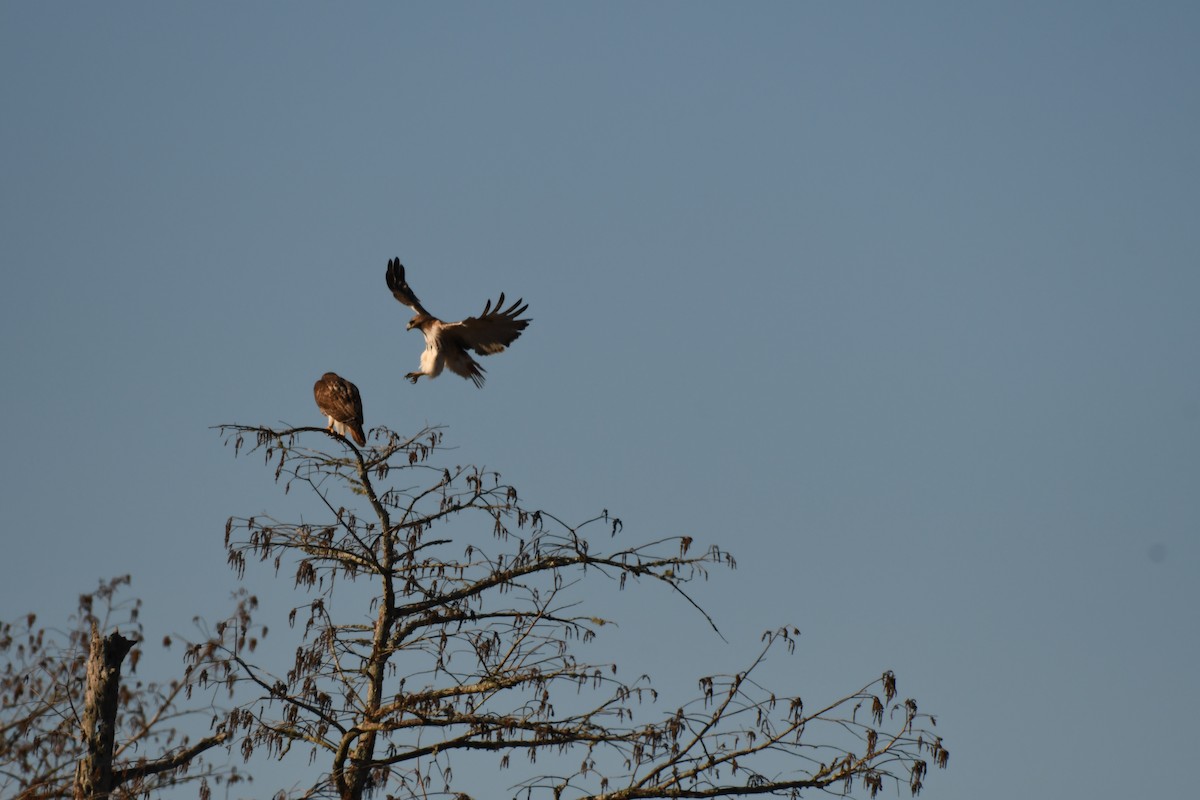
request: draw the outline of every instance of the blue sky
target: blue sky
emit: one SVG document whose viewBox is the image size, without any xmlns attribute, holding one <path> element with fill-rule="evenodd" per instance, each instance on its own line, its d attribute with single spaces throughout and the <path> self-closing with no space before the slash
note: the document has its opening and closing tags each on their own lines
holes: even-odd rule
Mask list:
<svg viewBox="0 0 1200 800">
<path fill-rule="evenodd" d="M 770 664 L 775 684 L 827 698 L 891 669 L 947 736 L 952 768 L 931 777 L 923 797 L 1186 797 L 1198 645 L 1200 496 L 1200 92 L 1200 10 L 1192 3 L 1041 3 L 269 4 L 0 4 L 0 361 L 4 372 L 0 616 L 64 614 L 99 578 L 132 572 L 151 639 L 225 612 L 234 585 L 221 546 L 225 517 L 290 509 L 256 461 L 236 461 L 209 427 L 224 422 L 319 425 L 310 385 L 332 368 L 362 389 L 367 422 L 404 430 L 443 423 L 457 459 L 500 469 L 530 503 L 580 521 L 606 508 L 623 518 L 628 541 L 677 533 L 730 548 L 740 564 L 696 591 L 731 642 L 716 640 L 689 608 L 651 589 L 630 598 L 596 597 L 623 623 L 610 652 L 689 687 L 699 663 L 734 670 L 766 629 L 788 621 L 803 630 L 798 656 Z M 500 290 L 529 301 L 533 325 L 508 353 L 489 359 L 483 391 L 451 375 L 410 387 L 422 344 L 382 280 L 388 257 L 401 256 L 423 302 L 449 319 L 471 314 Z M 270 612 L 290 602 L 288 586 L 258 582 Z"/>
</svg>

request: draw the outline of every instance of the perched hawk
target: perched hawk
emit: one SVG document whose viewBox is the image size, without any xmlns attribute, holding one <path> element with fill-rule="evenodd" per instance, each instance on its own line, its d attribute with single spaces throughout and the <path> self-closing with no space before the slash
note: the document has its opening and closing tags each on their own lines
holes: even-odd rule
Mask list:
<svg viewBox="0 0 1200 800">
<path fill-rule="evenodd" d="M 332 372 L 327 372 L 314 384 L 314 396 L 320 412 L 328 417 L 328 428 L 344 436 L 349 434 L 361 447 L 367 443 L 363 428 L 363 412 L 362 403 L 358 388 L 354 384 Z"/>
<path fill-rule="evenodd" d="M 516 339 L 527 326 L 530 320 L 516 318 L 529 307 L 520 300 L 503 310 L 504 294 L 500 294 L 494 308 L 489 300 L 480 316 L 467 318 L 457 322 L 444 322 L 428 313 L 406 282 L 404 268 L 397 257 L 388 261 L 387 285 L 398 301 L 414 310 L 415 315 L 407 325 L 407 329 L 419 328 L 425 337 L 426 347 L 421 357 L 419 371 L 407 373 L 406 377 L 415 384 L 420 376 L 436 377 L 447 367 L 454 373 L 471 380 L 478 388 L 484 384 L 484 369 L 468 354 L 471 350 L 480 355 L 489 355 L 501 352 Z"/>
</svg>

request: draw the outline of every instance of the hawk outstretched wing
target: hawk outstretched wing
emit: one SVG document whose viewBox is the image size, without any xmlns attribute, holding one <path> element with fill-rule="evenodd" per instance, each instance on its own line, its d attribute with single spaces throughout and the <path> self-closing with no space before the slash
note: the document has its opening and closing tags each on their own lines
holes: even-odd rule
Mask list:
<svg viewBox="0 0 1200 800">
<path fill-rule="evenodd" d="M 415 294 L 407 284 L 405 276 L 405 268 L 397 257 L 388 261 L 387 284 L 393 295 L 398 301 L 414 310 L 418 315 L 431 316 L 424 308 Z"/>
<path fill-rule="evenodd" d="M 501 292 L 493 310 L 491 300 L 487 301 L 483 313 L 477 317 L 470 317 L 455 323 L 445 323 L 443 329 L 443 337 L 452 336 L 465 348 L 472 350 L 481 355 L 489 355 L 501 352 L 517 338 L 528 325 L 529 320 L 516 319 L 529 308 L 519 300 L 515 302 L 506 310 L 501 310 L 505 300 L 505 294 Z"/>
</svg>

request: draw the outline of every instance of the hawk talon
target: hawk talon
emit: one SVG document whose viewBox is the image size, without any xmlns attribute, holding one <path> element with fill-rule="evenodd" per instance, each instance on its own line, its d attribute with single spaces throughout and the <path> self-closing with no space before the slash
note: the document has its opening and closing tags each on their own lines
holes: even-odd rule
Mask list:
<svg viewBox="0 0 1200 800">
<path fill-rule="evenodd" d="M 405 375 L 405 377 L 414 385 L 418 382 L 418 378 L 424 373 L 417 372 L 413 372 Z"/>
</svg>

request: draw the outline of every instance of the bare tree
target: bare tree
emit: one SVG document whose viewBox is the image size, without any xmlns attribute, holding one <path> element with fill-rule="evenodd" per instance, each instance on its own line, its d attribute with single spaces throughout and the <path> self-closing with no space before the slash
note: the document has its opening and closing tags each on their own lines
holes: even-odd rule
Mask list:
<svg viewBox="0 0 1200 800">
<path fill-rule="evenodd" d="M 0 680 L 0 795 L 28 800 L 47 798 L 117 798 L 147 796 L 169 786 L 197 780 L 203 788 L 214 782 L 242 780 L 236 769 L 215 768 L 201 755 L 228 740 L 230 733 L 219 726 L 193 743 L 183 729 L 186 718 L 201 716 L 201 726 L 217 718 L 210 703 L 191 698 L 198 681 L 209 679 L 205 669 L 216 666 L 202 655 L 218 652 L 216 647 L 189 647 L 189 662 L 178 679 L 163 683 L 122 679 L 122 666 L 127 660 L 133 672 L 142 656 L 141 600 L 118 602 L 116 593 L 131 582 L 128 575 L 101 583 L 97 591 L 79 596 L 78 610 L 65 634 L 39 625 L 35 614 L 0 625 L 0 654 L 7 658 Z M 121 627 L 129 637 L 116 630 L 103 637 L 101 631 Z M 115 617 L 127 615 L 119 627 Z"/>
<path fill-rule="evenodd" d="M 714 566 L 733 567 L 733 557 L 716 546 L 693 554 L 691 537 L 676 537 L 602 551 L 582 536 L 595 531 L 614 543 L 623 526 L 606 512 L 580 525 L 569 525 L 546 512 L 528 509 L 495 471 L 443 464 L 442 431 L 429 428 L 408 439 L 381 427 L 371 432 L 374 444 L 360 449 L 342 436 L 316 427 L 287 429 L 226 425 L 219 428 L 236 453 L 258 452 L 287 490 L 302 488 L 313 498 L 320 517 L 297 523 L 262 516 L 229 519 L 225 538 L 229 563 L 241 576 L 254 561 L 288 572 L 305 599 L 289 615 L 299 641 L 293 662 L 272 669 L 253 660 L 245 648 L 251 608 L 224 629 L 224 679 L 241 700 L 225 722 L 248 759 L 259 750 L 281 760 L 295 747 L 323 766 L 320 775 L 291 794 L 307 797 L 461 797 L 466 767 L 527 798 L 700 798 L 797 795 L 804 789 L 877 794 L 889 780 L 919 793 L 930 763 L 945 768 L 949 754 L 914 701 L 900 698 L 891 672 L 833 701 L 807 706 L 794 689 L 775 694 L 755 680 L 768 651 L 794 649 L 796 630 L 786 626 L 766 633 L 759 653 L 737 674 L 700 677 L 696 698 L 669 712 L 653 711 L 657 693 L 645 677 L 628 683 L 617 678 L 617 664 L 584 661 L 579 652 L 607 622 L 582 610 L 582 587 L 660 584 L 711 622 L 688 590 Z M 529 764 L 518 775 L 514 753 Z"/>
</svg>

